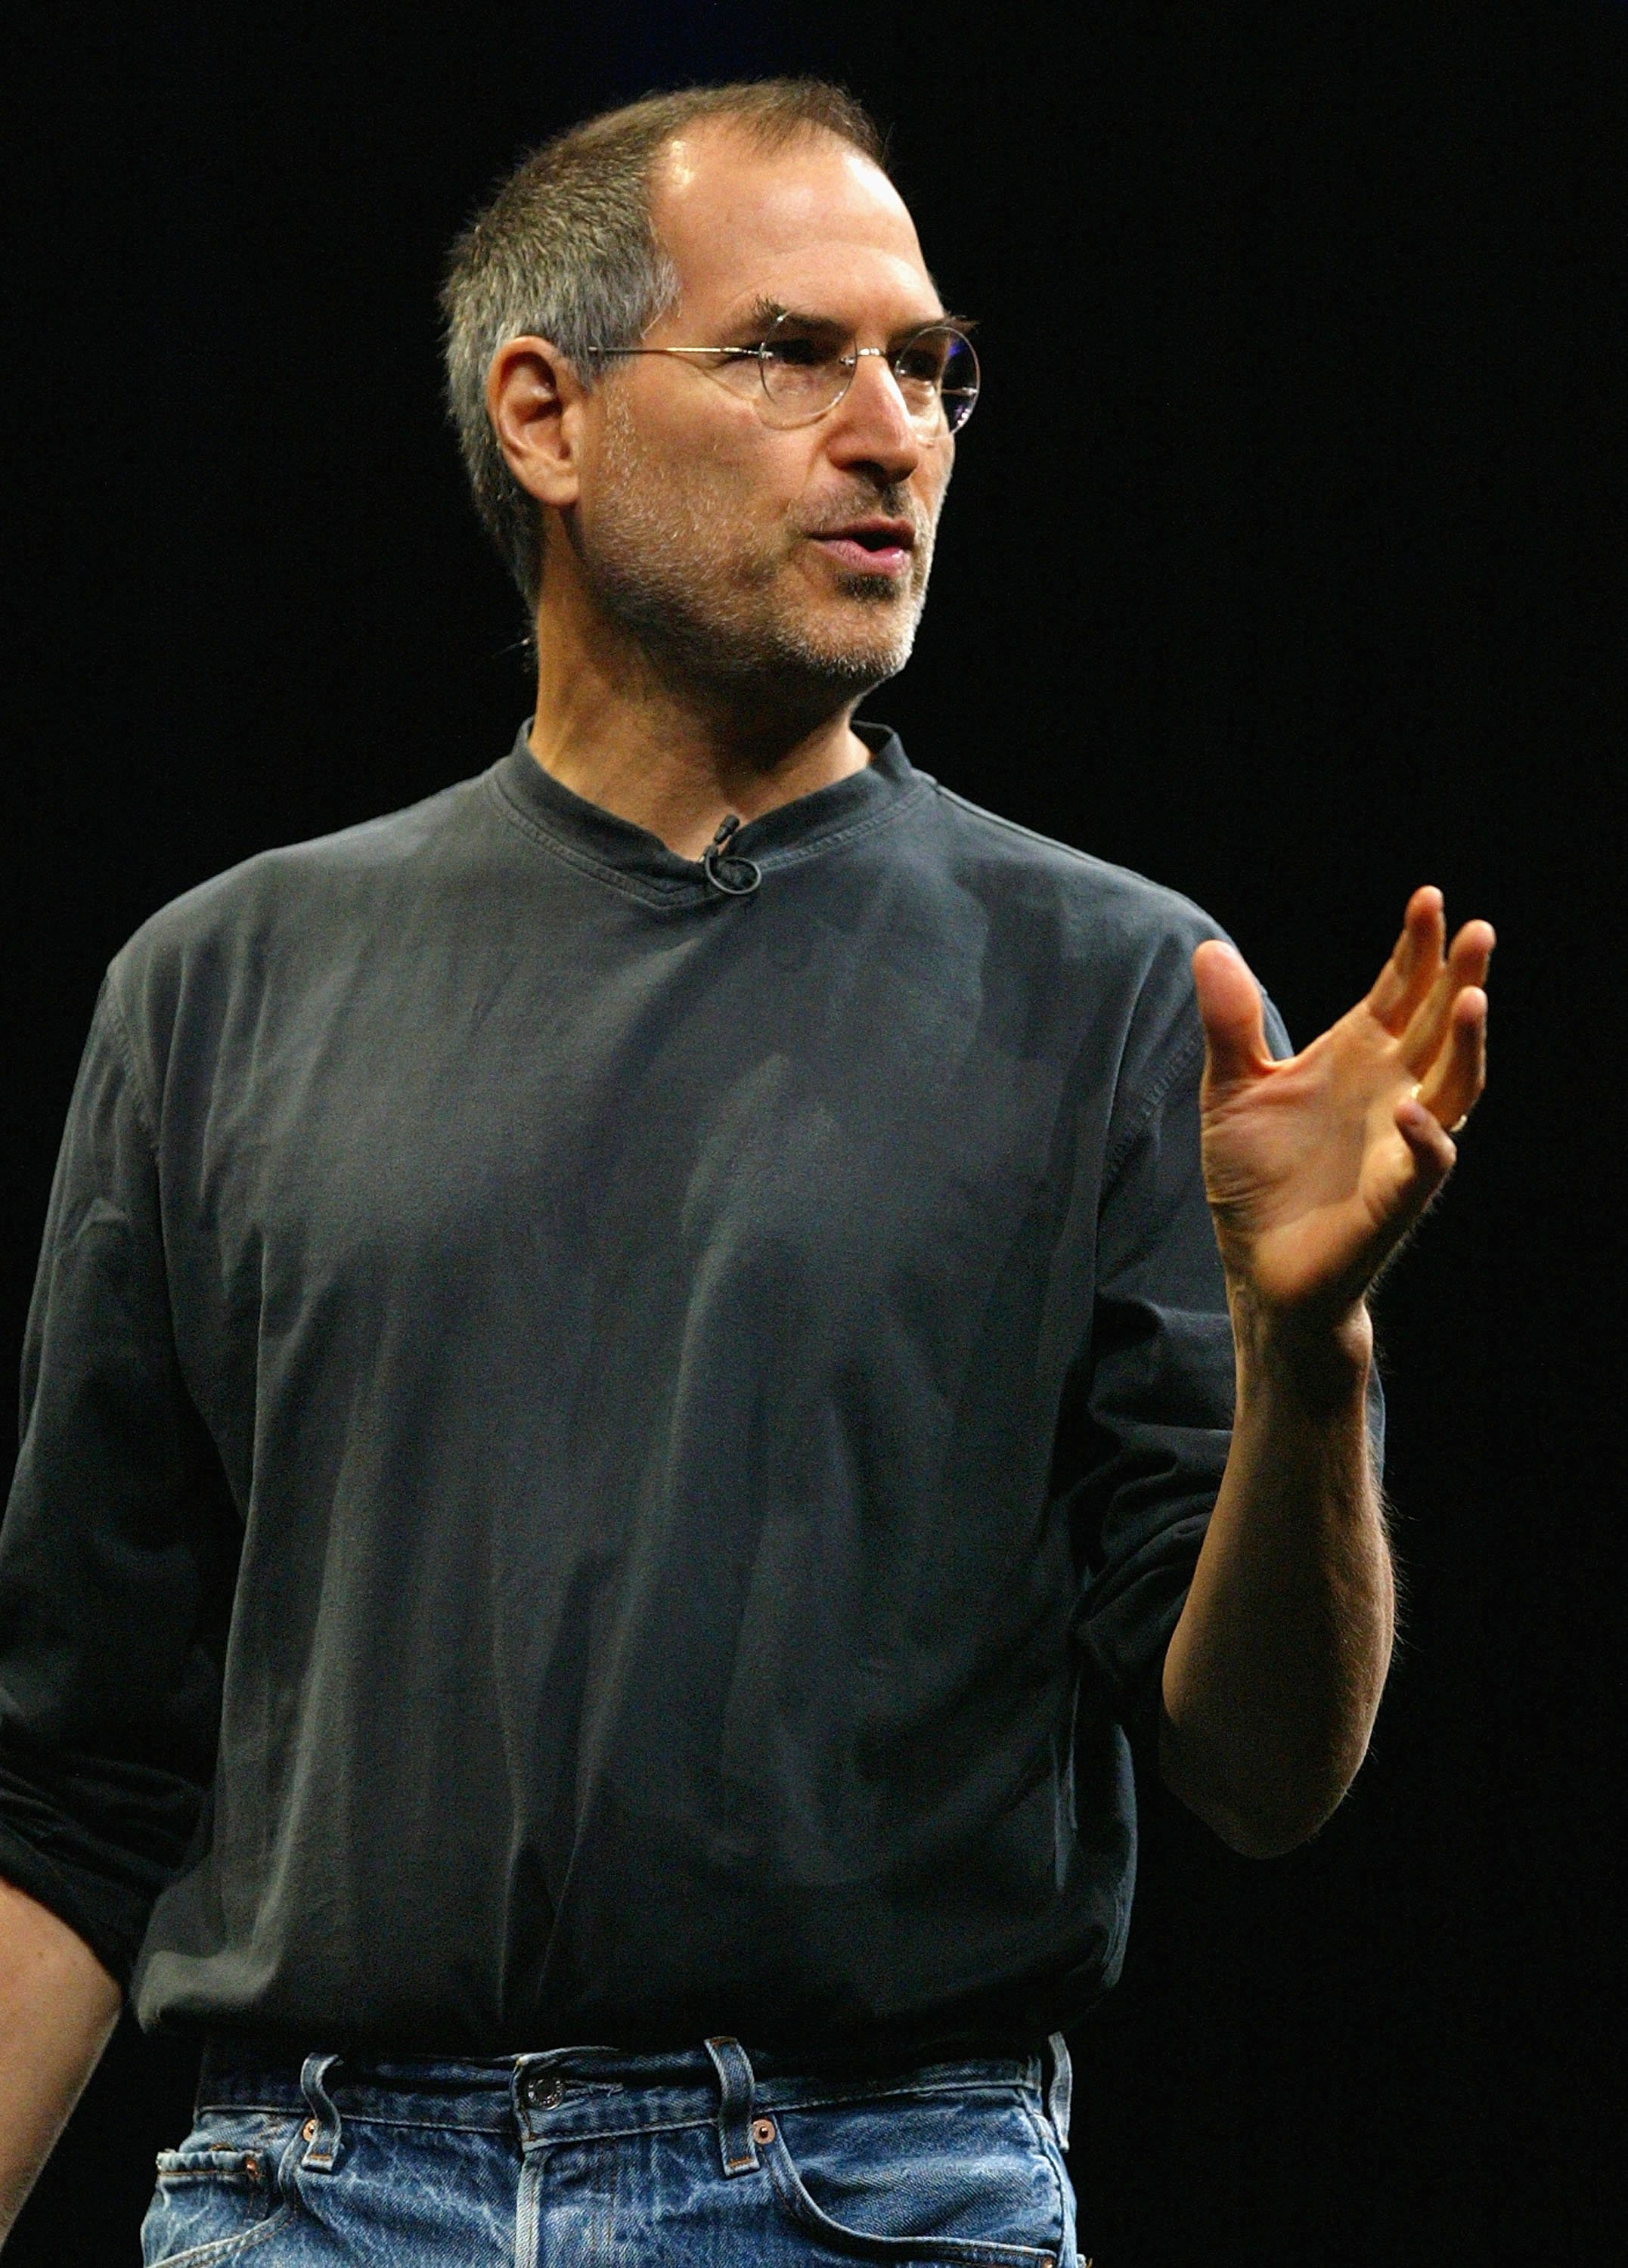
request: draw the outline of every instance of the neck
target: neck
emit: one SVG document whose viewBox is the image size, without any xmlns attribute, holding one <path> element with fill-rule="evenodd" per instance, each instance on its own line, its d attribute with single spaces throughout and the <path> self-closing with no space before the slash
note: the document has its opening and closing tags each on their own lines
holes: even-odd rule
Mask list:
<svg viewBox="0 0 1628 2268">
<path fill-rule="evenodd" d="M 635 640 L 557 586 L 546 593 L 537 618 L 538 688 L 529 747 L 543 769 L 586 799 L 650 831 L 679 856 L 698 859 L 727 814 L 747 821 L 865 768 L 870 754 L 850 725 L 858 696 L 810 692 L 799 708 L 790 687 L 705 686 L 659 667 Z"/>
</svg>

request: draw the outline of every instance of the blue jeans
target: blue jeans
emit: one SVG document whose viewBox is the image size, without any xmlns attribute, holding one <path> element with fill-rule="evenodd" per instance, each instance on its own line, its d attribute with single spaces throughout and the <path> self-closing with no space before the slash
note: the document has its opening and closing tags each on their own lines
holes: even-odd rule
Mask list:
<svg viewBox="0 0 1628 2268">
<path fill-rule="evenodd" d="M 693 2051 L 652 2057 L 577 2047 L 484 2062 L 366 2062 L 320 2052 L 284 2064 L 213 2045 L 205 2057 L 195 2126 L 180 2149 L 160 2154 L 157 2192 L 143 2228 L 144 2263 L 211 2268 L 251 2259 L 261 2268 L 786 2268 L 905 2261 L 948 2268 L 1076 2268 L 1073 2198 L 1064 2163 L 1071 2080 L 1066 2049 L 1055 2038 L 1048 2058 L 980 2059 L 820 2076 L 718 2037 Z"/>
</svg>

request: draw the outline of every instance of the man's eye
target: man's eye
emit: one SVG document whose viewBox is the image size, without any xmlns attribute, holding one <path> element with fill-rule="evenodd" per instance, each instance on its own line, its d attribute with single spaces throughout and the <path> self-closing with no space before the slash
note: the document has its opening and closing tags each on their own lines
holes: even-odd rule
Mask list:
<svg viewBox="0 0 1628 2268">
<path fill-rule="evenodd" d="M 765 343 L 765 359 L 787 368 L 814 368 L 832 358 L 829 345 L 814 339 L 781 336 Z"/>
<path fill-rule="evenodd" d="M 945 358 L 942 350 L 933 346 L 924 346 L 906 350 L 895 358 L 894 366 L 900 379 L 937 385 L 942 378 Z"/>
</svg>

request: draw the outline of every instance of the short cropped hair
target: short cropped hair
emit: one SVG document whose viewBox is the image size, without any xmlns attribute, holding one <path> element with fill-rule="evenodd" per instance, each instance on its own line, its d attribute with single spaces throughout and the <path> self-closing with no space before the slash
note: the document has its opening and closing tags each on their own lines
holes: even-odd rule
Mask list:
<svg viewBox="0 0 1628 2268">
<path fill-rule="evenodd" d="M 442 291 L 447 398 L 477 511 L 532 611 L 541 584 L 541 523 L 536 503 L 513 479 L 486 414 L 485 387 L 493 357 L 510 338 L 535 334 L 560 349 L 588 387 L 596 383 L 607 359 L 595 350 L 629 347 L 678 301 L 679 278 L 652 225 L 650 186 L 653 160 L 667 143 L 700 120 L 727 119 L 769 152 L 814 134 L 831 134 L 883 166 L 883 137 L 865 109 L 839 86 L 814 78 L 773 78 L 660 93 L 583 122 L 553 137 L 526 158 L 458 239 L 450 256 Z"/>
</svg>

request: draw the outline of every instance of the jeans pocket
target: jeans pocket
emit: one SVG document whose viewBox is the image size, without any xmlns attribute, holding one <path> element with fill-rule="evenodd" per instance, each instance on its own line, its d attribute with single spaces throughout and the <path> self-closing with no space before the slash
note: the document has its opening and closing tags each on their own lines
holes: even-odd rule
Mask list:
<svg viewBox="0 0 1628 2268">
<path fill-rule="evenodd" d="M 298 2129 L 292 2117 L 206 2111 L 179 2148 L 158 2154 L 157 2186 L 142 2229 L 144 2268 L 203 2268 L 203 2264 L 225 2263 L 262 2244 L 285 2222 L 293 2208 L 282 2178 L 282 2161 Z"/>
<path fill-rule="evenodd" d="M 1061 2162 L 1048 2146 L 1038 2123 L 1015 2092 L 923 2094 L 767 2113 L 754 2122 L 754 2138 L 779 2205 L 787 2215 L 836 2257 L 878 2262 L 901 2260 L 961 2268 L 1058 2268 L 1072 2229 Z"/>
</svg>

